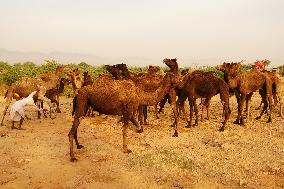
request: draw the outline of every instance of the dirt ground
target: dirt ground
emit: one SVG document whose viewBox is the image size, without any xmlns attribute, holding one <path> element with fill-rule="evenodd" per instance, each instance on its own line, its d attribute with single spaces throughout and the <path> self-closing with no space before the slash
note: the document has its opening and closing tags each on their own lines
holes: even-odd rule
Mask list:
<svg viewBox="0 0 284 189">
<path fill-rule="evenodd" d="M 179 138 L 172 137 L 173 130 L 170 126 L 173 121 L 171 108 L 167 106 L 164 113 L 157 120 L 152 112 L 150 112 L 149 125 L 144 126 L 144 132 L 139 134 L 130 130 L 128 135 L 129 147 L 133 152 L 129 154 L 122 153 L 122 124 L 118 123 L 119 117 L 102 115 L 83 119 L 79 128 L 78 139 L 86 147 L 79 150 L 75 149 L 75 154 L 80 161 L 73 163 L 69 161 L 69 142 L 67 136 L 72 123 L 71 108 L 72 99 L 61 97 L 61 104 L 62 112 L 53 120 L 49 118 L 37 119 L 36 112 L 29 108 L 27 112 L 33 120 L 26 120 L 23 125 L 24 130 L 12 130 L 10 120 L 6 118 L 4 127 L 0 127 L 0 188 L 75 188 L 184 188 L 284 188 L 284 119 L 280 118 L 277 111 L 279 107 L 273 111 L 273 123 L 266 123 L 267 117 L 265 116 L 260 120 L 253 119 L 243 127 L 233 124 L 237 114 L 235 97 L 230 98 L 230 104 L 232 112 L 227 128 L 223 133 L 217 131 L 221 124 L 221 104 L 218 97 L 214 97 L 211 107 L 211 121 L 206 120 L 197 127 L 188 129 L 184 128 L 185 122 L 181 120 L 179 126 Z M 260 103 L 259 95 L 255 95 L 252 100 L 252 117 L 255 118 L 259 114 L 259 110 L 254 110 Z M 1 96 L 0 101 L 2 105 L 0 106 L 1 118 L 4 107 L 4 100 Z"/>
</svg>

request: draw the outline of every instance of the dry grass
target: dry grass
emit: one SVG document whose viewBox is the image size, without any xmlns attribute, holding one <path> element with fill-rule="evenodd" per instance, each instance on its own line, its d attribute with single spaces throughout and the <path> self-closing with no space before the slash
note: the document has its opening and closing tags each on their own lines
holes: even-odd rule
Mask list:
<svg viewBox="0 0 284 189">
<path fill-rule="evenodd" d="M 55 120 L 45 119 L 37 121 L 35 112 L 31 111 L 33 120 L 24 122 L 23 127 L 27 129 L 23 131 L 11 130 L 8 119 L 5 127 L 0 127 L 1 158 L 0 163 L 0 188 L 137 188 L 284 188 L 284 121 L 280 118 L 275 110 L 273 114 L 274 123 L 266 123 L 267 116 L 257 121 L 253 119 L 244 127 L 232 124 L 236 117 L 236 103 L 234 97 L 230 99 L 233 111 L 226 130 L 221 133 L 217 131 L 221 124 L 221 104 L 216 96 L 211 105 L 212 121 L 206 121 L 195 128 L 185 129 L 185 122 L 181 121 L 179 127 L 180 134 L 178 138 L 171 137 L 174 130 L 170 126 L 173 121 L 171 108 L 167 105 L 165 112 L 156 120 L 154 113 L 150 114 L 149 120 L 151 124 L 144 127 L 144 132 L 140 134 L 129 131 L 129 147 L 133 152 L 129 154 L 122 154 L 122 133 L 121 124 L 117 123 L 119 117 L 105 115 L 84 119 L 79 128 L 79 140 L 86 148 L 74 151 L 79 160 L 76 164 L 69 162 L 68 139 L 67 135 L 72 124 L 71 109 L 71 99 L 63 99 L 63 113 L 59 114 Z M 255 95 L 252 100 L 252 118 L 256 117 L 259 112 L 254 110 L 260 102 L 259 96 Z"/>
</svg>

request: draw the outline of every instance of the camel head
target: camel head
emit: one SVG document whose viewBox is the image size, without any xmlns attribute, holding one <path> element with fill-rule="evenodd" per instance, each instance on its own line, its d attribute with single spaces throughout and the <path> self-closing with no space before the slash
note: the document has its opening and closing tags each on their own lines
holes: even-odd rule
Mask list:
<svg viewBox="0 0 284 189">
<path fill-rule="evenodd" d="M 150 65 L 147 71 L 149 75 L 150 74 L 153 74 L 159 71 L 160 71 L 160 67 L 158 66 L 154 66 Z"/>
<path fill-rule="evenodd" d="M 171 70 L 172 71 L 177 72 L 178 70 L 178 65 L 176 57 L 175 59 L 170 59 L 166 58 L 163 60 L 163 64 L 164 62 Z"/>
<path fill-rule="evenodd" d="M 232 77 L 232 78 L 236 77 L 241 67 L 242 67 L 241 62 L 235 62 L 237 63 L 231 62 L 233 63 L 228 63 L 224 62 L 221 66 L 220 64 L 219 70 L 223 72 L 224 72 L 225 75 L 228 75 Z"/>
<path fill-rule="evenodd" d="M 189 68 L 185 68 L 187 69 L 183 69 L 181 72 L 181 76 L 184 76 L 189 73 Z"/>
<path fill-rule="evenodd" d="M 122 77 L 122 73 L 121 72 L 123 71 L 119 70 L 119 69 L 118 65 L 114 65 L 110 66 L 111 65 L 105 65 L 106 70 L 115 78 L 117 79 L 121 77 Z"/>
<path fill-rule="evenodd" d="M 130 74 L 126 64 L 122 63 L 120 64 L 118 64 L 116 65 L 120 71 L 120 73 L 121 73 L 123 77 L 128 77 L 129 75 Z"/>
<path fill-rule="evenodd" d="M 83 83 L 82 79 L 80 75 L 80 71 L 77 69 L 79 68 L 75 69 L 67 74 L 69 76 L 70 80 L 71 81 L 73 86 L 75 90 L 81 88 L 83 84 Z"/>
<path fill-rule="evenodd" d="M 56 74 L 59 74 L 64 71 L 64 66 L 62 65 L 58 65 L 55 71 Z"/>
</svg>

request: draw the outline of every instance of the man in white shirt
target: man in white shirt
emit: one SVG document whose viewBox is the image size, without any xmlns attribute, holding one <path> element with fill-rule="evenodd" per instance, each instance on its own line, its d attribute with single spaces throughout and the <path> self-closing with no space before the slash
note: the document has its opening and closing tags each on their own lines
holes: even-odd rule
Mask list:
<svg viewBox="0 0 284 189">
<path fill-rule="evenodd" d="M 21 127 L 23 122 L 24 118 L 27 118 L 27 115 L 26 117 L 24 107 L 27 105 L 31 105 L 35 107 L 38 111 L 38 107 L 35 105 L 33 97 L 36 93 L 38 91 L 34 91 L 27 97 L 17 101 L 13 104 L 12 104 L 10 112 L 10 117 L 12 121 L 12 129 L 22 129 Z M 20 127 L 16 128 L 14 125 L 16 121 L 17 122 L 20 121 L 19 126 Z"/>
</svg>

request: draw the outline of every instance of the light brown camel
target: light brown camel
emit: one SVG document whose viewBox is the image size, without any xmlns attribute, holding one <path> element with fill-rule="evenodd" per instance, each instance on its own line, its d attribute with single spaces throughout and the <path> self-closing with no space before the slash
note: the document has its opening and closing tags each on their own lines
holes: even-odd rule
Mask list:
<svg viewBox="0 0 284 189">
<path fill-rule="evenodd" d="M 268 76 L 261 72 L 257 70 L 252 70 L 239 74 L 238 73 L 239 68 L 241 67 L 241 63 L 224 63 L 221 66 L 221 70 L 223 70 L 228 82 L 230 88 L 233 89 L 236 95 L 238 103 L 238 115 L 236 121 L 233 123 L 244 125 L 244 121 L 242 113 L 243 111 L 243 105 L 246 100 L 246 110 L 247 110 L 246 114 L 248 119 L 250 112 L 250 108 L 249 103 L 251 99 L 253 92 L 263 88 L 264 94 L 261 98 L 268 98 L 268 103 L 265 99 L 265 107 L 269 106 L 269 117 L 268 122 L 272 121 L 271 115 L 273 106 L 272 99 L 272 81 Z"/>
<path fill-rule="evenodd" d="M 155 66 L 149 66 L 147 73 L 141 74 L 138 75 L 130 72 L 129 71 L 126 65 L 127 64 L 118 64 L 116 65 L 121 72 L 123 78 L 132 80 L 136 85 L 138 87 L 144 91 L 147 92 L 154 92 L 161 84 L 163 77 L 162 75 L 156 73 L 159 69 L 159 67 Z M 140 124 L 148 124 L 147 121 L 147 106 L 143 106 L 143 115 L 141 115 L 141 110 L 139 113 L 139 120 Z M 155 107 L 155 111 L 156 117 L 158 117 L 157 106 L 158 105 L 154 105 Z"/>
<path fill-rule="evenodd" d="M 283 105 L 281 93 L 282 91 L 282 84 L 280 78 L 274 73 L 266 70 L 262 70 L 262 73 L 266 74 L 271 80 L 272 82 L 272 91 L 274 103 L 274 108 L 279 102 L 280 106 L 280 115 L 283 119 Z M 264 102 L 265 98 L 263 98 L 261 102 L 259 107 L 256 109 L 260 109 L 262 104 L 264 104 Z M 259 91 L 260 96 L 263 92 L 261 88 Z M 268 109 L 264 110 L 267 111 L 267 110 Z"/>
<path fill-rule="evenodd" d="M 179 99 L 180 104 L 181 102 L 181 107 L 184 108 L 184 102 L 188 97 L 190 108 L 190 117 L 189 122 L 187 116 L 185 116 L 188 123 L 189 124 L 185 127 L 191 127 L 193 112 L 194 110 L 196 115 L 195 126 L 199 125 L 198 124 L 198 110 L 197 106 L 196 101 L 197 98 L 201 98 L 210 99 L 217 94 L 220 94 L 221 101 L 223 104 L 223 110 L 225 113 L 224 117 L 225 117 L 222 125 L 219 130 L 220 131 L 224 131 L 226 124 L 226 123 L 229 118 L 230 113 L 229 112 L 229 87 L 227 83 L 222 79 L 218 77 L 213 75 L 213 74 L 197 70 L 192 73 L 191 73 L 181 91 L 181 95 Z M 186 111 L 183 110 L 185 113 L 186 115 Z"/>
<path fill-rule="evenodd" d="M 51 100 L 51 103 L 55 103 L 57 108 L 56 111 L 57 113 L 61 113 L 61 110 L 59 108 L 59 95 L 64 92 L 64 87 L 67 85 L 71 83 L 70 79 L 62 78 L 61 77 L 59 85 L 56 88 L 50 89 L 46 91 L 45 96 L 46 97 Z M 37 102 L 38 98 L 38 96 L 36 95 L 34 95 L 34 101 Z M 39 108 L 43 108 L 43 103 L 41 100 Z M 40 118 L 41 114 L 39 110 L 38 113 L 38 118 Z M 46 117 L 45 113 L 44 116 Z"/>
<path fill-rule="evenodd" d="M 50 107 L 51 107 L 51 101 L 47 98 L 44 96 L 46 92 L 46 91 L 52 87 L 54 87 L 49 84 L 43 81 L 42 79 L 38 78 L 22 78 L 21 80 L 17 81 L 10 86 L 5 96 L 6 100 L 5 107 L 3 112 L 3 116 L 1 121 L 1 125 L 3 125 L 4 119 L 7 112 L 7 110 L 12 100 L 12 99 L 16 97 L 17 100 L 21 99 L 23 97 L 27 97 L 30 93 L 34 91 L 38 91 L 38 99 L 43 100 L 41 101 L 47 102 Z"/>
<path fill-rule="evenodd" d="M 10 86 L 5 96 L 6 100 L 6 103 L 5 108 L 3 112 L 3 116 L 1 121 L 1 125 L 3 125 L 4 119 L 7 112 L 7 110 L 13 98 L 17 100 L 22 99 L 20 98 L 27 97 L 31 92 L 35 91 L 38 91 L 38 95 L 37 99 L 41 101 L 46 102 L 49 106 L 51 109 L 52 105 L 51 100 L 46 97 L 45 95 L 48 90 L 52 89 L 56 89 L 57 87 L 60 83 L 60 74 L 62 70 L 62 66 L 58 66 L 55 72 L 55 74 L 51 73 L 42 74 L 40 77 L 32 78 L 23 78 L 17 81 Z M 77 70 L 75 70 L 67 75 L 71 76 L 70 77 L 73 85 L 79 85 L 77 81 L 76 83 L 77 77 Z"/>
<path fill-rule="evenodd" d="M 138 88 L 132 80 L 115 80 L 107 76 L 103 76 L 99 77 L 97 81 L 92 85 L 86 86 L 78 90 L 78 94 L 74 101 L 75 112 L 73 124 L 71 129 L 68 135 L 70 144 L 70 153 L 71 161 L 77 160 L 74 155 L 73 146 L 73 139 L 75 139 L 76 145 L 78 149 L 82 148 L 83 146 L 79 144 L 77 137 L 77 129 L 80 123 L 80 118 L 85 115 L 90 105 L 94 110 L 104 114 L 111 115 L 122 115 L 123 121 L 124 121 L 123 128 L 123 152 L 126 153 L 132 152 L 127 148 L 127 132 L 128 122 L 131 121 L 136 127 L 138 132 L 142 132 L 143 129 L 140 126 L 135 117 L 139 106 L 139 104 L 147 104 L 150 100 L 150 102 L 155 101 L 155 99 L 159 97 L 158 93 L 163 93 L 168 89 L 170 85 L 176 82 L 174 74 L 168 74 L 163 78 L 163 82 L 162 86 L 153 93 L 147 93 L 142 90 Z M 177 130 L 174 131 L 177 133 Z"/>
<path fill-rule="evenodd" d="M 82 87 L 83 83 L 83 80 L 81 76 L 81 71 L 77 68 L 68 73 L 67 74 L 69 77 L 73 87 L 75 95 L 76 95 L 78 90 Z"/>
</svg>

